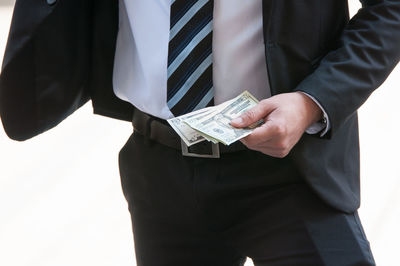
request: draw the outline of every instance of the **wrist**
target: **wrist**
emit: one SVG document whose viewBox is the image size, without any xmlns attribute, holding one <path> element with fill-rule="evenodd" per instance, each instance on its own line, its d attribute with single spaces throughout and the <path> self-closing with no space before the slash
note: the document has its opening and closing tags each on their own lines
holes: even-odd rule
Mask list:
<svg viewBox="0 0 400 266">
<path fill-rule="evenodd" d="M 311 99 L 310 97 L 305 94 L 301 92 L 293 92 L 296 94 L 300 97 L 302 103 L 303 109 L 303 117 L 306 123 L 306 128 L 307 128 L 313 124 L 319 122 L 323 122 L 324 118 L 323 112 L 316 102 Z"/>
</svg>

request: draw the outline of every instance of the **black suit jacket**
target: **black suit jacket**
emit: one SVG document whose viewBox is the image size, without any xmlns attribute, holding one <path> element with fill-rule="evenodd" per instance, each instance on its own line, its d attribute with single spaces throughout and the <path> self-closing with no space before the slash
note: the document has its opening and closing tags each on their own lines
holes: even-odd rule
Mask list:
<svg viewBox="0 0 400 266">
<path fill-rule="evenodd" d="M 374 90 L 383 82 L 398 62 L 400 55 L 400 0 L 362 0 L 363 7 L 352 20 L 348 20 L 347 0 L 263 0 L 265 48 L 272 94 L 303 90 L 317 99 L 329 115 L 332 128 L 325 139 L 305 134 L 289 155 L 306 181 L 328 204 L 345 212 L 352 212 L 359 207 L 359 158 L 357 110 Z M 130 121 L 133 106 L 120 100 L 113 94 L 112 83 L 113 62 L 118 24 L 118 0 L 59 0 L 53 5 L 48 5 L 45 0 L 17 0 L 0 78 L 0 113 L 5 130 L 9 137 L 18 140 L 25 140 L 52 128 L 91 98 L 95 113 L 119 119 Z"/>
</svg>

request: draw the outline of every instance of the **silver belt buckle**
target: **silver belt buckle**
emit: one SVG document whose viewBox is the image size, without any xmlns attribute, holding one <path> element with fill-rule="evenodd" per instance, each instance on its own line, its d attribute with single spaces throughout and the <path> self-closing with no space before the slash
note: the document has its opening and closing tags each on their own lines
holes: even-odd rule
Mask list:
<svg viewBox="0 0 400 266">
<path fill-rule="evenodd" d="M 220 153 L 219 144 L 217 144 L 211 143 L 212 150 L 212 154 L 201 154 L 193 153 L 189 152 L 189 148 L 182 139 L 181 141 L 181 145 L 182 155 L 185 156 L 191 157 L 206 158 L 220 158 Z"/>
</svg>

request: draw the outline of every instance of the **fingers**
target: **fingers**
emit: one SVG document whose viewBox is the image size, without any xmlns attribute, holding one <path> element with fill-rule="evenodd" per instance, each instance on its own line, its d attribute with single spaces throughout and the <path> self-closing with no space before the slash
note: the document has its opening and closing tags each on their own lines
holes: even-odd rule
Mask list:
<svg viewBox="0 0 400 266">
<path fill-rule="evenodd" d="M 265 142 L 270 141 L 273 139 L 279 139 L 283 138 L 287 135 L 287 131 L 285 126 L 281 123 L 279 123 L 276 121 L 266 121 L 263 125 L 255 129 L 250 135 L 246 137 L 246 141 L 252 144 L 257 145 Z"/>
<path fill-rule="evenodd" d="M 247 147 L 252 150 L 258 151 L 270 156 L 278 158 L 283 158 L 287 156 L 290 153 L 291 149 L 289 146 L 286 146 L 282 144 L 268 143 L 256 146 L 252 146 L 252 145 L 247 143 L 246 140 L 242 139 L 241 142 Z"/>
<path fill-rule="evenodd" d="M 274 110 L 273 106 L 268 99 L 267 99 L 260 102 L 254 107 L 243 114 L 237 118 L 231 121 L 231 125 L 238 128 L 241 128 L 249 126 L 258 121 L 265 118 L 268 114 Z"/>
<path fill-rule="evenodd" d="M 250 149 L 255 150 L 274 157 L 282 158 L 288 155 L 292 147 L 290 140 L 287 135 L 287 131 L 286 127 L 278 123 L 267 121 L 264 125 L 256 129 L 248 136 L 240 141 Z"/>
<path fill-rule="evenodd" d="M 246 144 L 253 147 L 269 141 L 274 137 L 273 130 L 271 127 L 269 122 L 266 122 L 266 123 L 259 127 L 255 129 L 254 130 L 251 134 L 242 139 Z"/>
</svg>

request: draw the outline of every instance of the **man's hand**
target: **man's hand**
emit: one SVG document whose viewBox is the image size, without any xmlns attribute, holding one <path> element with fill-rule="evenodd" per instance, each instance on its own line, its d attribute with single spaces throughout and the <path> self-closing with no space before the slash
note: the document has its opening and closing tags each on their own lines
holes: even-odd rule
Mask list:
<svg viewBox="0 0 400 266">
<path fill-rule="evenodd" d="M 300 92 L 293 92 L 291 93 L 280 94 L 264 100 L 260 101 L 258 105 L 248 111 L 237 118 L 231 121 L 231 125 L 238 128 L 246 127 L 261 119 L 265 121 L 263 125 L 257 128 L 248 136 L 240 141 L 250 149 L 259 151 L 270 156 L 282 158 L 289 154 L 290 151 L 299 140 L 307 128 L 322 118 L 322 111 L 316 103 L 311 98 Z"/>
</svg>

